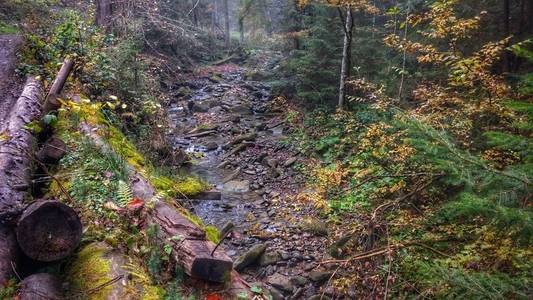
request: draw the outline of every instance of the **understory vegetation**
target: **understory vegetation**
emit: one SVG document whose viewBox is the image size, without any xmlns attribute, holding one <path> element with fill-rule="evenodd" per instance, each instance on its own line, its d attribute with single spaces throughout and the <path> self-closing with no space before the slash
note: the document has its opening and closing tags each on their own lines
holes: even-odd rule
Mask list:
<svg viewBox="0 0 533 300">
<path fill-rule="evenodd" d="M 220 232 L 183 208 L 176 199 L 186 199 L 212 188 L 207 182 L 179 168 L 192 159 L 168 140 L 172 132 L 165 109 L 198 88 L 188 81 L 193 75 L 214 83 L 222 80 L 218 74 L 202 76 L 201 70 L 234 62 L 242 65 L 249 57 L 247 79 L 272 85 L 272 111 L 280 112 L 289 135 L 283 143 L 294 146 L 304 158 L 293 168 L 305 175 L 306 181 L 290 200 L 303 207 L 311 204 L 331 229 L 327 238 L 331 260 L 318 263 L 333 271 L 326 284 L 341 299 L 531 299 L 533 295 L 533 39 L 532 4 L 524 0 L 486 1 L 463 0 L 333 1 L 282 0 L 232 1 L 220 12 L 223 1 L 125 1 L 107 19 L 99 20 L 97 1 L 9 0 L 0 2 L 0 34 L 20 34 L 26 41 L 18 54 L 17 75 L 38 75 L 48 89 L 65 58 L 77 62 L 60 99 L 62 108 L 47 115 L 31 129 L 37 132 L 52 128 L 67 145 L 68 153 L 37 182 L 44 196 L 60 200 L 80 211 L 85 227 L 81 249 L 75 259 L 65 261 L 55 273 L 68 274 L 72 291 L 93 289 L 113 278 L 105 277 L 110 266 L 103 257 L 117 248 L 130 258 L 126 265 L 134 278 L 128 292 L 143 299 L 200 299 L 202 293 L 184 284 L 187 275 L 171 261 L 171 241 L 160 243 L 160 227 L 145 225 L 137 207 L 159 200 L 175 203 L 189 221 L 206 231 L 207 240 L 221 242 Z M 141 174 L 156 189 L 154 199 L 145 203 L 132 195 L 133 173 Z M 262 74 L 252 58 L 262 49 L 284 57 Z M 16 293 L 15 283 L 0 290 L 2 300 Z M 102 289 L 92 299 L 105 299 L 110 289 Z"/>
</svg>

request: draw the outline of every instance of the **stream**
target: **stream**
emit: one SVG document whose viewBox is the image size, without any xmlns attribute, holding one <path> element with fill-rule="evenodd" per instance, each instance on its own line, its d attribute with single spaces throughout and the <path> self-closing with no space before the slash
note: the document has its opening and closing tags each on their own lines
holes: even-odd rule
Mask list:
<svg viewBox="0 0 533 300">
<path fill-rule="evenodd" d="M 237 262 L 259 248 L 263 250 L 253 263 L 246 265 L 239 271 L 248 282 L 261 282 L 276 295 L 275 299 L 307 299 L 316 294 L 326 273 L 316 281 L 312 271 L 327 254 L 325 238 L 302 229 L 302 221 L 316 214 L 312 206 L 299 207 L 291 200 L 301 189 L 302 175 L 293 168 L 303 159 L 286 141 L 288 128 L 284 123 L 283 112 L 271 108 L 271 90 L 268 85 L 248 78 L 249 68 L 229 64 L 212 67 L 188 82 L 188 92 L 168 107 L 168 118 L 173 130 L 170 136 L 173 146 L 190 154 L 192 161 L 185 167 L 186 171 L 200 177 L 212 185 L 214 189 L 189 200 L 189 208 L 207 224 L 221 229 L 230 222 L 234 225 L 233 231 L 223 243 L 226 252 Z M 259 68 L 270 69 L 276 65 L 269 59 L 260 64 Z"/>
</svg>

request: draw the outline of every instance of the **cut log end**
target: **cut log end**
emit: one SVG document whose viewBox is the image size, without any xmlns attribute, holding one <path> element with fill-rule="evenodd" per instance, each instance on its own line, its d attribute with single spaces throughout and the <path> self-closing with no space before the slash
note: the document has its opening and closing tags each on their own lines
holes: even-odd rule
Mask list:
<svg viewBox="0 0 533 300">
<path fill-rule="evenodd" d="M 18 242 L 21 249 L 28 257 L 38 261 L 49 262 L 61 259 L 71 254 L 76 248 L 81 240 L 82 232 L 82 224 L 77 214 L 73 209 L 62 203 L 54 200 L 37 201 L 29 206 L 20 218 L 16 232 Z"/>
<path fill-rule="evenodd" d="M 233 264 L 232 260 L 224 260 L 219 258 L 211 257 L 196 257 L 192 263 L 191 272 L 190 276 L 197 278 L 213 282 L 221 283 L 229 281 L 231 275 Z"/>
<path fill-rule="evenodd" d="M 37 154 L 37 159 L 43 163 L 48 164 L 55 164 L 66 154 L 66 150 L 67 146 L 62 140 L 56 137 L 52 137 L 47 140 Z"/>
<path fill-rule="evenodd" d="M 22 300 L 41 300 L 60 299 L 64 299 L 61 288 L 61 283 L 59 279 L 55 276 L 51 274 L 43 273 L 39 273 L 26 277 L 21 283 L 21 287 L 19 297 Z"/>
<path fill-rule="evenodd" d="M 11 264 L 17 265 L 18 255 L 18 249 L 14 232 L 12 228 L 6 225 L 0 225 L 0 289 L 14 276 L 13 269 Z"/>
</svg>

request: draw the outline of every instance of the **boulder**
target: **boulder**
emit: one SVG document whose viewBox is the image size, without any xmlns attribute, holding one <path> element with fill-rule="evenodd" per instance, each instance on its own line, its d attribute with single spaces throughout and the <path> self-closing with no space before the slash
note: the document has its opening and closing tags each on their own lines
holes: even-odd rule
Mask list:
<svg viewBox="0 0 533 300">
<path fill-rule="evenodd" d="M 235 260 L 234 265 L 235 270 L 239 271 L 252 264 L 256 262 L 266 249 L 266 245 L 264 244 L 257 244 L 250 249 L 245 253 L 239 257 Z"/>
<path fill-rule="evenodd" d="M 292 291 L 294 287 L 293 285 L 287 276 L 277 273 L 275 273 L 267 278 L 267 282 L 274 287 L 286 292 L 292 292 Z"/>
</svg>

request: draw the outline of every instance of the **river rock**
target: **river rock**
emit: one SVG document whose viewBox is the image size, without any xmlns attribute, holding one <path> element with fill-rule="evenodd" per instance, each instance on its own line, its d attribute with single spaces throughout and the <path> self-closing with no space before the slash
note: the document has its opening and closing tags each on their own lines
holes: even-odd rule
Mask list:
<svg viewBox="0 0 533 300">
<path fill-rule="evenodd" d="M 309 278 L 314 282 L 319 284 L 322 283 L 327 280 L 331 277 L 333 273 L 328 271 L 313 271 L 308 274 Z"/>
<path fill-rule="evenodd" d="M 275 273 L 267 278 L 267 282 L 274 287 L 284 291 L 287 292 L 292 292 L 292 291 L 294 287 L 287 276 L 277 273 Z"/>
<path fill-rule="evenodd" d="M 273 300 L 283 300 L 285 299 L 282 293 L 282 292 L 277 289 L 273 287 L 269 289 L 270 293 L 270 297 L 271 296 Z"/>
<path fill-rule="evenodd" d="M 261 256 L 259 260 L 260 267 L 261 266 L 266 266 L 276 264 L 277 262 L 282 260 L 281 254 L 277 251 L 265 251 Z"/>
<path fill-rule="evenodd" d="M 308 283 L 308 279 L 302 276 L 298 275 L 291 277 L 290 279 L 292 283 L 298 286 L 303 286 Z"/>
<path fill-rule="evenodd" d="M 297 161 L 297 157 L 293 157 L 289 159 L 284 163 L 284 167 L 288 167 L 295 163 Z"/>
<path fill-rule="evenodd" d="M 243 181 L 235 180 L 231 180 L 223 184 L 223 190 L 229 192 L 244 193 L 250 191 L 250 182 L 247 180 L 241 180 Z"/>
<path fill-rule="evenodd" d="M 239 104 L 231 107 L 230 110 L 233 113 L 237 113 L 243 115 L 248 115 L 252 114 L 252 111 L 250 106 L 245 104 Z"/>
<path fill-rule="evenodd" d="M 193 112 L 207 112 L 209 110 L 209 106 L 206 104 L 198 102 L 194 102 L 194 104 L 192 108 Z"/>
<path fill-rule="evenodd" d="M 263 254 L 266 249 L 266 245 L 264 244 L 259 244 L 252 247 L 252 248 L 242 255 L 235 260 L 234 265 L 235 270 L 239 271 L 252 264 L 257 261 L 258 258 Z"/>
<path fill-rule="evenodd" d="M 205 145 L 206 150 L 208 151 L 212 151 L 217 149 L 218 148 L 218 144 L 216 142 L 210 141 L 212 142 L 207 142 Z"/>
</svg>

